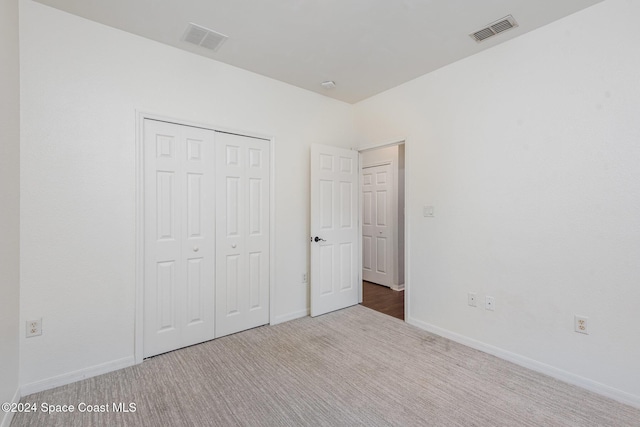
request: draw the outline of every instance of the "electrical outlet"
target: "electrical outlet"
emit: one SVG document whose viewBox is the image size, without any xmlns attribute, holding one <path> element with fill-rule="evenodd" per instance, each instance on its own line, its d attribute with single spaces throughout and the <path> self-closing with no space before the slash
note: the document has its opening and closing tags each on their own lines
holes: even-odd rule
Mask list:
<svg viewBox="0 0 640 427">
<path fill-rule="evenodd" d="M 26 338 L 31 337 L 38 336 L 42 335 L 42 319 L 40 318 L 41 319 L 27 321 L 26 324 Z"/>
<path fill-rule="evenodd" d="M 588 318 L 584 316 L 575 315 L 574 318 L 574 328 L 575 332 L 585 334 L 589 334 L 588 327 Z"/>
<path fill-rule="evenodd" d="M 477 305 L 477 295 L 474 293 L 468 293 L 468 305 L 474 307 L 478 306 Z"/>
<path fill-rule="evenodd" d="M 486 296 L 485 303 L 485 309 L 487 310 L 494 311 L 495 309 L 495 301 L 494 297 L 490 296 Z"/>
<path fill-rule="evenodd" d="M 426 217 L 434 217 L 434 206 L 423 206 L 423 216 Z"/>
<path fill-rule="evenodd" d="M 304 284 L 308 283 L 308 275 L 307 273 L 303 273 L 302 276 L 302 283 Z"/>
</svg>

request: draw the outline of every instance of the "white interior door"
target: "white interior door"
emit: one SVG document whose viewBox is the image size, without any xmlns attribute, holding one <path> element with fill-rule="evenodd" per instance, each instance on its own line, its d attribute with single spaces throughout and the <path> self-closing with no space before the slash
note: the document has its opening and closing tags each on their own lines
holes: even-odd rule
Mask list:
<svg viewBox="0 0 640 427">
<path fill-rule="evenodd" d="M 208 340 L 214 338 L 214 209 L 214 132 L 206 130 L 146 119 L 144 123 L 145 191 L 145 245 L 144 316 L 144 358 Z"/>
<path fill-rule="evenodd" d="M 391 287 L 394 281 L 393 270 L 393 225 L 394 217 L 393 213 L 394 199 L 392 168 L 390 164 L 387 164 L 364 168 L 362 174 L 362 255 L 363 280 Z"/>
<path fill-rule="evenodd" d="M 311 150 L 311 317 L 357 304 L 358 298 L 360 262 L 357 249 L 358 233 L 358 152 L 325 145 L 313 144 Z"/>
<path fill-rule="evenodd" d="M 216 337 L 226 335 L 269 323 L 269 224 L 270 158 L 269 141 L 226 133 L 216 132 L 217 165 L 217 179 L 216 198 L 217 202 L 216 225 L 217 241 L 216 245 L 217 261 L 216 288 Z"/>
</svg>

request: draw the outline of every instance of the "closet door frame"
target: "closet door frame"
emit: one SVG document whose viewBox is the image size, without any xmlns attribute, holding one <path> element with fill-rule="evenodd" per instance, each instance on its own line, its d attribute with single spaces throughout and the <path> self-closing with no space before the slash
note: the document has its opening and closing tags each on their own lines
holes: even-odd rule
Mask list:
<svg viewBox="0 0 640 427">
<path fill-rule="evenodd" d="M 145 234 L 144 236 L 145 225 L 144 198 L 145 194 L 144 181 L 144 121 L 148 119 L 172 123 L 178 125 L 187 126 L 241 135 L 265 140 L 269 142 L 270 159 L 269 212 L 269 228 L 270 234 L 269 249 L 270 253 L 269 268 L 269 324 L 275 323 L 275 258 L 275 241 L 276 237 L 275 228 L 275 138 L 268 135 L 228 128 L 209 123 L 201 123 L 145 111 L 136 110 L 135 167 L 135 238 L 136 242 L 135 259 L 135 316 L 134 339 L 134 357 L 136 365 L 143 362 L 144 292 Z"/>
</svg>

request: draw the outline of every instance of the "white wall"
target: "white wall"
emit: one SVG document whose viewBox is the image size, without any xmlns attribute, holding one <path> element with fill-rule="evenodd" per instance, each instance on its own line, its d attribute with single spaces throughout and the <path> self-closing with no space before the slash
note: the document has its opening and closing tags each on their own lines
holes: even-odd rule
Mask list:
<svg viewBox="0 0 640 427">
<path fill-rule="evenodd" d="M 608 0 L 590 8 L 357 104 L 355 114 L 362 147 L 406 135 L 406 168 L 409 232 L 409 262 L 410 322 L 419 325 L 640 406 L 640 335 L 636 329 L 640 296 L 640 72 L 639 25 L 640 1 Z M 496 312 L 467 306 L 467 292 L 478 292 L 483 304 L 485 294 L 496 298 Z M 590 336 L 573 332 L 573 314 L 589 316 Z M 424 204 L 435 205 L 435 218 L 423 218 L 420 211 Z"/>
<path fill-rule="evenodd" d="M 20 119 L 19 86 L 18 0 L 0 0 L 0 169 L 0 341 L 0 402 L 11 402 L 14 398 L 18 398 L 19 372 L 19 239 L 19 182 L 20 176 L 19 163 L 19 123 Z M 0 426 L 8 425 L 10 419 L 9 414 L 0 411 Z"/>
<path fill-rule="evenodd" d="M 275 136 L 276 140 L 276 254 L 276 316 L 280 320 L 307 314 L 308 290 L 301 280 L 308 264 L 308 228 L 309 146 L 313 142 L 353 147 L 355 138 L 350 105 L 73 16 L 28 0 L 21 3 L 22 117 L 22 318 L 43 317 L 43 336 L 22 341 L 22 382 L 30 391 L 83 375 L 73 371 L 109 369 L 132 362 L 134 347 L 135 246 L 135 165 L 136 109 L 182 119 Z"/>
</svg>

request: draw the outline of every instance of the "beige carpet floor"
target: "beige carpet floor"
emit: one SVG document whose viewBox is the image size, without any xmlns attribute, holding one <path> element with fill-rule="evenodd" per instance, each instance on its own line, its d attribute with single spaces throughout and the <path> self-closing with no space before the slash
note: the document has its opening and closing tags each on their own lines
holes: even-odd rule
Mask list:
<svg viewBox="0 0 640 427">
<path fill-rule="evenodd" d="M 640 410 L 627 406 L 420 330 L 401 321 L 360 306 L 356 306 L 313 319 L 308 317 L 278 325 L 258 328 L 152 358 L 139 365 L 25 397 L 21 402 L 76 405 L 81 404 L 108 405 L 111 411 L 103 413 L 25 413 L 15 415 L 12 426 L 388 426 L 640 426 Z M 136 412 L 113 413 L 113 402 L 136 403 Z"/>
</svg>

